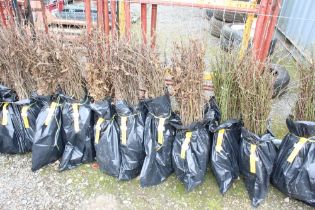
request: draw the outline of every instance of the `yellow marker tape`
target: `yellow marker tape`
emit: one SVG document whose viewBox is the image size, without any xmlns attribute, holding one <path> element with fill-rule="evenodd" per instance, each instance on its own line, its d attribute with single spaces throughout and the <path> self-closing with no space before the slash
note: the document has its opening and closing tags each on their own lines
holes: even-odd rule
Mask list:
<svg viewBox="0 0 315 210">
<path fill-rule="evenodd" d="M 250 172 L 255 174 L 256 172 L 256 147 L 258 147 L 254 144 L 251 144 L 250 147 Z"/>
<path fill-rule="evenodd" d="M 49 108 L 47 117 L 45 121 L 45 125 L 48 126 L 52 118 L 54 113 L 57 106 L 57 103 L 56 102 L 52 102 L 50 107 Z"/>
<path fill-rule="evenodd" d="M 222 144 L 225 131 L 225 129 L 220 129 L 218 133 L 217 142 L 216 146 L 215 148 L 216 152 L 220 152 L 222 149 Z"/>
<path fill-rule="evenodd" d="M 79 104 L 77 103 L 73 103 L 75 104 L 72 104 L 73 111 L 74 127 L 75 132 L 78 133 L 80 131 L 79 122 Z"/>
<path fill-rule="evenodd" d="M 159 118 L 158 131 L 158 143 L 162 145 L 164 141 L 164 136 L 163 131 L 164 133 L 165 128 L 164 126 L 166 118 Z"/>
<path fill-rule="evenodd" d="M 181 159 L 185 159 L 186 157 L 186 151 L 188 150 L 189 144 L 191 140 L 192 134 L 192 132 L 186 132 L 185 140 L 184 141 L 181 148 Z"/>
<path fill-rule="evenodd" d="M 27 110 L 28 112 L 29 106 L 23 106 L 21 111 L 21 115 L 23 120 L 24 126 L 26 128 L 30 128 L 28 117 Z"/>
<path fill-rule="evenodd" d="M 96 128 L 95 140 L 95 144 L 98 144 L 99 142 L 100 137 L 101 125 L 105 120 L 104 118 L 99 118 L 96 124 L 95 130 Z"/>
<path fill-rule="evenodd" d="M 121 117 L 121 124 L 120 128 L 121 132 L 121 143 L 124 145 L 128 144 L 127 143 L 127 117 Z"/>
<path fill-rule="evenodd" d="M 204 75 L 204 80 L 209 81 L 213 80 L 212 79 L 212 73 L 210 72 L 205 72 Z"/>
<path fill-rule="evenodd" d="M 10 103 L 5 103 L 3 104 L 3 108 L 2 115 L 3 113 L 2 121 L 2 125 L 7 125 L 8 123 L 8 112 L 7 107 L 9 104 Z"/>
<path fill-rule="evenodd" d="M 295 158 L 296 157 L 303 146 L 308 140 L 307 138 L 300 138 L 299 141 L 300 142 L 298 142 L 294 145 L 294 149 L 293 150 L 289 156 L 287 160 L 290 163 L 292 163 Z"/>
</svg>

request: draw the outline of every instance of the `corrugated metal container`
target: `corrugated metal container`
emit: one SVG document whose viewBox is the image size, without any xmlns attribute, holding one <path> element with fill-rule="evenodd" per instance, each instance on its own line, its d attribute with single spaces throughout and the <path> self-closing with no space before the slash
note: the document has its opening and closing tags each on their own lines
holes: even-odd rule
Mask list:
<svg viewBox="0 0 315 210">
<path fill-rule="evenodd" d="M 301 53 L 308 57 L 315 53 L 315 0 L 282 0 L 282 7 L 278 21 L 278 25 L 277 26 L 280 31 L 289 39 Z"/>
</svg>

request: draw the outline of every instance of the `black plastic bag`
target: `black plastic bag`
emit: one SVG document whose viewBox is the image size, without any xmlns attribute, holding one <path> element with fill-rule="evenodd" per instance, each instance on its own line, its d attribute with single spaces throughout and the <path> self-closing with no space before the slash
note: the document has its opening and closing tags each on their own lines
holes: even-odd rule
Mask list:
<svg viewBox="0 0 315 210">
<path fill-rule="evenodd" d="M 179 118 L 175 119 L 172 124 L 176 129 L 176 134 L 175 139 L 173 144 L 172 159 L 172 164 L 176 174 L 179 180 L 183 182 L 187 191 L 191 191 L 192 190 L 203 182 L 204 178 L 209 161 L 211 144 L 210 137 L 213 133 L 208 131 L 217 126 L 220 120 L 220 113 L 214 97 L 212 97 L 205 107 L 204 114 L 204 118 L 203 122 L 194 123 L 186 127 L 182 126 Z"/>
<path fill-rule="evenodd" d="M 63 137 L 65 144 L 65 148 L 60 162 L 59 169 L 61 171 L 68 169 L 71 169 L 83 163 L 88 163 L 94 161 L 95 153 L 94 146 L 92 142 L 93 136 L 93 120 L 92 111 L 90 107 L 90 102 L 88 98 L 82 103 L 78 103 L 74 100 L 68 97 L 63 96 L 65 97 L 62 109 L 62 123 Z"/>
<path fill-rule="evenodd" d="M 18 100 L 18 99 L 17 95 L 15 91 L 5 86 L 1 85 L 0 86 L 0 102 L 13 102 Z"/>
<path fill-rule="evenodd" d="M 276 186 L 281 191 L 291 197 L 305 202 L 315 207 L 315 122 L 303 121 L 294 121 L 288 117 L 287 122 L 287 126 L 290 132 L 286 135 L 281 144 L 277 160 L 276 161 L 274 171 L 272 175 L 272 184 Z"/>
<path fill-rule="evenodd" d="M 27 151 L 26 145 L 24 141 L 23 134 L 24 136 L 23 131 L 21 119 L 19 116 L 19 109 L 17 105 L 13 103 L 3 102 L 2 102 L 0 106 L 0 153 L 13 154 L 23 153 Z"/>
<path fill-rule="evenodd" d="M 207 167 L 209 159 L 210 149 L 210 139 L 208 131 L 203 123 L 196 123 L 186 128 L 183 127 L 182 129 L 177 128 L 175 140 L 173 145 L 172 158 L 173 165 L 176 174 L 179 180 L 183 182 L 187 191 L 191 191 L 192 190 L 203 182 Z"/>
<path fill-rule="evenodd" d="M 239 170 L 239 148 L 241 136 L 241 130 L 242 124 L 240 120 L 231 119 L 227 121 L 219 126 L 215 129 L 215 133 L 213 137 L 213 141 L 211 155 L 211 164 L 213 172 L 215 176 L 221 192 L 223 195 L 230 188 L 234 180 L 238 178 L 240 173 Z"/>
<path fill-rule="evenodd" d="M 256 207 L 264 200 L 267 194 L 270 180 L 270 176 L 272 172 L 277 154 L 276 148 L 274 144 L 272 143 L 273 135 L 269 132 L 260 137 L 250 132 L 244 128 L 242 128 L 241 135 L 240 158 L 240 171 L 244 178 L 245 184 L 247 190 L 253 206 Z"/>
<path fill-rule="evenodd" d="M 100 170 L 111 176 L 119 177 L 121 163 L 120 144 L 119 130 L 119 126 L 115 119 L 115 112 L 110 99 L 105 100 L 101 101 L 91 104 L 92 109 L 94 112 L 95 123 L 94 130 L 95 141 L 94 141 L 96 153 L 96 159 L 100 167 Z"/>
<path fill-rule="evenodd" d="M 17 101 L 17 96 L 15 92 L 10 89 L 0 85 L 0 96 L 1 100 L 0 111 L 0 117 L 1 121 L 0 128 L 0 153 L 14 154 L 23 153 L 31 151 L 32 144 L 34 135 L 35 125 L 36 119 L 40 109 L 40 103 L 38 103 L 35 96 L 29 99 Z"/>
<path fill-rule="evenodd" d="M 171 124 L 172 121 L 176 120 L 174 115 L 171 111 L 171 104 L 170 100 L 169 95 L 165 95 L 145 102 L 148 112 L 145 123 L 144 140 L 144 144 L 146 155 L 141 172 L 140 179 L 140 183 L 142 187 L 153 186 L 161 183 L 174 171 L 172 165 L 172 152 L 173 144 L 175 137 L 175 128 Z"/>
<path fill-rule="evenodd" d="M 144 129 L 145 111 L 141 104 L 137 107 L 133 107 L 127 104 L 127 102 L 123 100 L 120 100 L 115 103 L 117 121 L 120 129 L 119 130 L 120 147 L 121 159 L 121 163 L 119 176 L 119 180 L 129 180 L 136 177 L 140 174 L 142 166 L 144 161 L 145 155 L 143 140 Z"/>
<path fill-rule="evenodd" d="M 62 156 L 64 149 L 64 144 L 61 131 L 62 130 L 61 123 L 61 109 L 60 98 L 54 99 L 49 96 L 45 97 L 41 97 L 41 100 L 44 105 L 41 110 L 36 121 L 36 130 L 33 144 L 32 149 L 32 171 L 35 171 L 46 165 L 56 161 Z"/>
<path fill-rule="evenodd" d="M 15 102 L 19 109 L 19 117 L 21 118 L 19 122 L 23 124 L 18 124 L 19 128 L 19 129 L 23 129 L 23 136 L 21 136 L 23 140 L 25 147 L 25 152 L 28 152 L 32 150 L 32 147 L 34 139 L 36 127 L 36 122 L 38 115 L 40 112 L 43 105 L 40 99 L 39 100 L 35 94 L 34 96 L 33 96 L 29 99 L 25 99 Z"/>
</svg>

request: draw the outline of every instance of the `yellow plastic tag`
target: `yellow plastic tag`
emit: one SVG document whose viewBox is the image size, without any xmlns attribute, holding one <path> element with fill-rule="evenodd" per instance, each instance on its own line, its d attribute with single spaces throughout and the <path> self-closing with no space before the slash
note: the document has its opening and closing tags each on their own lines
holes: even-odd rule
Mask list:
<svg viewBox="0 0 315 210">
<path fill-rule="evenodd" d="M 29 106 L 23 106 L 21 111 L 21 115 L 23 120 L 24 126 L 26 128 L 30 128 L 28 117 L 27 112 L 29 108 Z"/>
<path fill-rule="evenodd" d="M 216 152 L 220 152 L 222 149 L 222 144 L 225 131 L 225 129 L 220 129 L 218 133 L 217 142 L 216 146 L 215 148 Z"/>
<path fill-rule="evenodd" d="M 95 144 L 98 144 L 99 142 L 100 137 L 101 125 L 105 120 L 104 118 L 99 118 L 96 124 L 95 130 L 96 128 L 95 140 Z"/>
<path fill-rule="evenodd" d="M 52 102 L 50 108 L 49 108 L 47 117 L 45 121 L 45 125 L 48 126 L 52 118 L 54 113 L 57 106 L 57 103 L 56 102 Z"/>
<path fill-rule="evenodd" d="M 254 144 L 251 144 L 250 147 L 250 172 L 255 174 L 256 172 L 256 147 L 258 147 Z"/>
<path fill-rule="evenodd" d="M 204 80 L 209 81 L 213 80 L 212 79 L 212 73 L 210 72 L 205 72 L 204 75 Z"/>
<path fill-rule="evenodd" d="M 287 160 L 290 163 L 292 163 L 295 158 L 296 157 L 303 146 L 308 140 L 307 138 L 300 138 L 299 141 L 300 142 L 298 142 L 294 145 L 294 149 L 293 150 L 289 156 Z"/>
<path fill-rule="evenodd" d="M 8 114 L 7 105 L 8 107 L 9 103 L 4 103 L 3 106 L 2 115 L 3 113 L 2 121 L 2 125 L 7 125 L 8 123 Z"/>
<path fill-rule="evenodd" d="M 78 103 L 74 103 L 73 105 L 72 103 L 73 111 L 74 127 L 75 132 L 78 133 L 80 131 L 79 122 L 79 105 Z"/>
<path fill-rule="evenodd" d="M 162 145 L 164 141 L 164 136 L 163 131 L 164 133 L 165 128 L 164 126 L 166 118 L 159 118 L 158 131 L 158 143 Z"/>
<path fill-rule="evenodd" d="M 191 140 L 192 134 L 192 132 L 186 132 L 185 140 L 184 141 L 181 148 L 181 159 L 185 159 L 186 157 L 186 151 L 188 150 L 189 144 Z"/>
<path fill-rule="evenodd" d="M 128 144 L 127 143 L 127 117 L 121 117 L 121 124 L 120 128 L 121 134 L 121 143 L 124 145 Z"/>
</svg>

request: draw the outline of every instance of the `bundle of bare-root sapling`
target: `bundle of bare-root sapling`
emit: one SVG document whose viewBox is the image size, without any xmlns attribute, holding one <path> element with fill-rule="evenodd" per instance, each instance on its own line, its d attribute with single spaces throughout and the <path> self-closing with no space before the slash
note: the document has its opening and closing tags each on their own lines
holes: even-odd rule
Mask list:
<svg viewBox="0 0 315 210">
<path fill-rule="evenodd" d="M 290 116 L 286 121 L 289 132 L 282 141 L 272 177 L 272 183 L 282 192 L 289 196 L 307 203 L 315 207 L 314 177 L 315 179 L 314 167 L 315 159 L 314 155 L 315 141 L 315 64 L 314 59 L 309 62 L 305 61 L 297 64 L 297 70 L 300 78 L 298 90 L 298 99 L 296 104 L 294 117 Z M 289 185 L 285 183 L 291 183 Z"/>
<path fill-rule="evenodd" d="M 33 146 L 32 165 L 32 170 L 37 170 L 42 167 L 61 158 L 60 166 L 60 170 L 70 169 L 82 163 L 93 161 L 94 156 L 91 130 L 93 125 L 92 118 L 92 113 L 85 89 L 85 84 L 82 74 L 84 69 L 81 60 L 81 56 L 84 50 L 82 45 L 79 41 L 74 45 L 66 41 L 63 37 L 42 35 L 36 37 L 36 47 L 40 62 L 37 68 L 33 70 L 33 74 L 37 81 L 39 93 L 47 96 L 42 96 L 42 100 L 44 105 L 38 117 L 35 137 Z"/>
<path fill-rule="evenodd" d="M 100 170 L 111 176 L 118 177 L 119 175 L 121 163 L 121 157 L 119 149 L 119 126 L 115 119 L 115 111 L 112 102 L 114 95 L 113 83 L 114 81 L 113 73 L 111 63 L 110 50 L 114 43 L 101 33 L 93 33 L 93 36 L 89 37 L 89 41 L 86 44 L 86 62 L 87 62 L 84 74 L 86 78 L 90 96 L 95 100 L 91 105 L 91 107 L 94 112 L 94 116 L 95 120 L 94 125 L 94 143 L 96 154 L 96 159 L 100 167 Z"/>
<path fill-rule="evenodd" d="M 172 161 L 172 149 L 175 136 L 175 131 L 173 126 L 171 126 L 171 122 L 175 120 L 175 116 L 172 112 L 171 107 L 170 97 L 165 88 L 165 70 L 163 67 L 156 49 L 153 49 L 149 46 L 139 46 L 136 53 L 137 59 L 140 65 L 138 67 L 140 83 L 145 94 L 146 99 L 145 101 L 145 105 L 148 112 L 145 122 L 144 140 L 144 144 L 146 155 L 141 172 L 140 179 L 141 186 L 145 187 L 159 184 L 165 180 L 173 172 Z"/>
<path fill-rule="evenodd" d="M 256 58 L 250 53 L 238 62 L 238 77 L 240 104 L 244 126 L 241 132 L 240 159 L 240 171 L 244 178 L 245 184 L 246 187 L 253 206 L 257 207 L 264 199 L 268 192 L 269 181 L 277 153 L 276 152 L 276 148 L 272 141 L 274 137 L 268 129 L 269 115 L 271 110 L 272 86 L 273 83 L 272 76 L 268 70 L 269 63 L 261 63 L 255 59 Z"/>
<path fill-rule="evenodd" d="M 211 67 L 212 78 L 216 100 L 221 110 L 222 123 L 218 126 L 210 128 L 213 133 L 214 131 L 211 155 L 211 166 L 222 194 L 226 193 L 228 189 L 232 186 L 234 180 L 238 178 L 240 174 L 239 167 L 239 145 L 241 137 L 241 131 L 242 123 L 240 119 L 241 110 L 240 109 L 240 100 L 238 79 L 239 57 L 237 52 L 230 52 L 218 51 L 213 60 Z"/>
<path fill-rule="evenodd" d="M 36 119 L 41 108 L 42 104 L 34 92 L 36 91 L 36 81 L 34 80 L 30 71 L 37 66 L 37 56 L 32 36 L 22 29 L 17 31 L 16 28 L 1 28 L 0 33 L 0 67 L 1 71 L 0 82 L 0 100 L 1 102 L 0 109 L 2 123 L 0 127 L 0 152 L 14 154 L 19 153 L 23 153 L 31 151 L 36 125 Z"/>
<path fill-rule="evenodd" d="M 139 97 L 140 93 L 139 72 L 141 65 L 139 61 L 139 52 L 142 46 L 134 42 L 129 42 L 123 39 L 110 39 L 109 42 L 109 49 L 104 56 L 108 56 L 107 67 L 109 70 L 115 97 L 115 114 L 111 115 L 111 119 L 99 118 L 95 126 L 96 133 L 95 141 L 97 153 L 97 159 L 101 166 L 101 170 L 108 174 L 116 177 L 120 180 L 129 180 L 138 176 L 141 170 L 145 156 L 143 142 L 143 138 L 145 114 L 143 102 L 140 102 Z M 110 100 L 106 106 L 107 110 L 113 110 L 107 108 L 111 106 Z"/>
<path fill-rule="evenodd" d="M 174 141 L 172 154 L 173 164 L 177 177 L 183 182 L 187 191 L 190 191 L 203 182 L 209 158 L 210 146 L 210 141 L 208 131 L 206 125 L 209 119 L 204 119 L 204 116 L 208 116 L 208 114 L 204 115 L 205 105 L 206 103 L 203 90 L 204 82 L 204 75 L 205 65 L 204 61 L 205 51 L 201 41 L 197 40 L 189 40 L 189 43 L 183 43 L 175 44 L 173 49 L 171 73 L 173 81 L 174 95 L 178 106 L 178 110 L 180 121 L 176 128 L 176 136 Z"/>
</svg>

